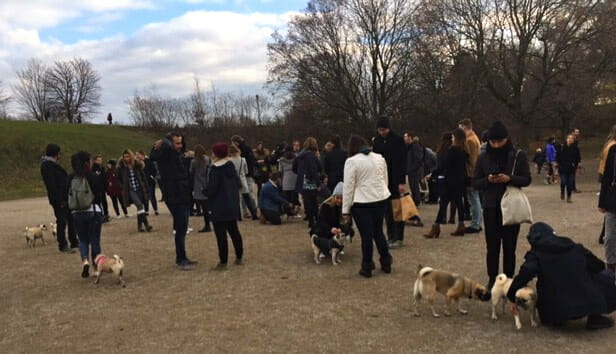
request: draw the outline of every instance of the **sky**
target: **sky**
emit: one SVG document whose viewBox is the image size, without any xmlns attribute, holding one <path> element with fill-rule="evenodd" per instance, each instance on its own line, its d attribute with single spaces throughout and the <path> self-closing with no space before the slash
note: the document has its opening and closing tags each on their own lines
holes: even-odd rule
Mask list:
<svg viewBox="0 0 616 354">
<path fill-rule="evenodd" d="M 125 102 L 135 92 L 155 85 L 161 94 L 176 97 L 182 97 L 190 94 L 195 76 L 209 87 L 214 86 L 219 90 L 252 94 L 262 92 L 267 76 L 266 65 L 267 61 L 266 46 L 275 30 L 284 31 L 289 18 L 306 7 L 308 0 L 29 0 L 0 0 L 0 77 L 7 92 L 16 79 L 16 70 L 22 69 L 30 58 L 37 58 L 46 63 L 78 57 L 89 59 L 101 76 L 102 96 L 100 112 L 92 122 L 103 123 L 108 112 L 112 112 L 115 120 L 130 123 Z"/>
</svg>

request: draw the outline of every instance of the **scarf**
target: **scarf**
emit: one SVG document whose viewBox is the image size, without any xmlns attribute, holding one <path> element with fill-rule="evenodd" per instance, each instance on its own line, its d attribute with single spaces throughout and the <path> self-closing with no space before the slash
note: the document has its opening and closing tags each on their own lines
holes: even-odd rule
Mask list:
<svg viewBox="0 0 616 354">
<path fill-rule="evenodd" d="M 507 167 L 510 152 L 513 150 L 513 145 L 509 140 L 503 147 L 499 148 L 493 148 L 488 142 L 487 147 L 487 153 L 496 164 L 498 173 L 510 174 L 512 172 L 506 170 L 508 166 Z"/>
</svg>

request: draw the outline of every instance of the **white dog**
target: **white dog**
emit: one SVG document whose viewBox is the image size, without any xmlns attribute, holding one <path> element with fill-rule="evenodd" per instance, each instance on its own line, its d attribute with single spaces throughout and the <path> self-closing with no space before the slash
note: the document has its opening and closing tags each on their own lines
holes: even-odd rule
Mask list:
<svg viewBox="0 0 616 354">
<path fill-rule="evenodd" d="M 507 294 L 511 286 L 513 279 L 508 278 L 504 273 L 497 276 L 494 286 L 491 291 L 492 311 L 492 319 L 497 321 L 498 317 L 496 314 L 496 308 L 502 300 L 502 312 L 504 315 L 505 309 L 505 305 L 507 301 Z M 531 312 L 531 324 L 534 328 L 538 326 L 536 319 L 536 309 L 537 295 L 535 289 L 527 286 L 518 290 L 516 293 L 516 305 Z M 519 316 L 519 312 L 514 313 L 515 325 L 518 330 L 522 328 L 522 325 Z"/>
<path fill-rule="evenodd" d="M 40 225 L 32 227 L 26 227 L 24 233 L 28 247 L 34 248 L 37 239 L 41 239 L 43 245 L 45 245 L 44 234 L 45 231 L 47 231 L 47 226 L 44 224 L 40 224 Z"/>
</svg>

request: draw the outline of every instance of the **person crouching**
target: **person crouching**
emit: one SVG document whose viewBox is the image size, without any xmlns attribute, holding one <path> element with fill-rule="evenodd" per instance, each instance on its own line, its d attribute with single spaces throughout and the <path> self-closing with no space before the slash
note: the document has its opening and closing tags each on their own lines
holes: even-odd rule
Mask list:
<svg viewBox="0 0 616 354">
<path fill-rule="evenodd" d="M 287 213 L 291 212 L 293 208 L 293 205 L 283 197 L 279 193 L 278 187 L 280 183 L 280 175 L 276 172 L 272 172 L 267 182 L 263 184 L 262 188 L 259 195 L 259 207 L 262 215 L 265 220 L 273 225 L 279 225 L 282 223 L 281 216 L 281 210 Z"/>
</svg>

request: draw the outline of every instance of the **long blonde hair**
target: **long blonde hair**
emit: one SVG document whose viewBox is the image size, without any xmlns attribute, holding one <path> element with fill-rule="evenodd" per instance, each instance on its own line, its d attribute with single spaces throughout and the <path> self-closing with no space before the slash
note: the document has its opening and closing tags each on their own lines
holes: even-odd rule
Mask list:
<svg viewBox="0 0 616 354">
<path fill-rule="evenodd" d="M 122 158 L 120 159 L 125 165 L 124 160 L 124 155 L 130 155 L 131 160 L 130 163 L 130 167 L 134 166 L 135 164 L 135 156 L 133 152 L 129 149 L 125 149 L 122 153 Z"/>
</svg>

